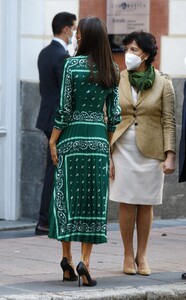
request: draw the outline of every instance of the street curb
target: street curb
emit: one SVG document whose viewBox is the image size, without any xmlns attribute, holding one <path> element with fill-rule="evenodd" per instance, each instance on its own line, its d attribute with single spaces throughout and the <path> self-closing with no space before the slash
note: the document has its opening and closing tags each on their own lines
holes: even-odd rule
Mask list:
<svg viewBox="0 0 186 300">
<path fill-rule="evenodd" d="M 99 289 L 91 288 L 84 290 L 80 289 L 80 291 L 69 292 L 65 292 L 53 294 L 49 293 L 36 294 L 28 295 L 29 294 L 23 295 L 13 295 L 1 296 L 0 300 L 86 300 L 145 300 L 175 300 L 173 299 L 180 300 L 186 300 L 186 281 L 185 283 L 175 284 L 170 284 L 158 286 L 145 287 L 131 288 L 132 287 L 110 289 L 104 290 L 106 289 Z"/>
<path fill-rule="evenodd" d="M 35 228 L 37 223 L 33 221 L 34 222 L 18 221 L 6 221 L 2 220 L 4 221 L 0 221 L 0 232 L 3 231 L 7 231 L 20 230 L 29 229 L 33 229 Z"/>
</svg>

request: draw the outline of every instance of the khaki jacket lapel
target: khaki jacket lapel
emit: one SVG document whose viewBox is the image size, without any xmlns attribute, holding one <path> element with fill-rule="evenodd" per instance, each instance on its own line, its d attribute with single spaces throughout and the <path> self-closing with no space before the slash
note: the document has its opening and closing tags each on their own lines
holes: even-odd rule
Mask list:
<svg viewBox="0 0 186 300">
<path fill-rule="evenodd" d="M 139 96 L 136 106 L 138 106 L 144 99 L 145 98 L 151 93 L 152 88 L 150 88 L 150 89 L 142 91 L 139 95 Z"/>
<path fill-rule="evenodd" d="M 132 97 L 131 87 L 128 79 L 128 72 L 126 70 L 122 73 L 121 77 L 120 86 L 120 88 L 123 94 L 130 104 L 134 105 Z"/>
</svg>

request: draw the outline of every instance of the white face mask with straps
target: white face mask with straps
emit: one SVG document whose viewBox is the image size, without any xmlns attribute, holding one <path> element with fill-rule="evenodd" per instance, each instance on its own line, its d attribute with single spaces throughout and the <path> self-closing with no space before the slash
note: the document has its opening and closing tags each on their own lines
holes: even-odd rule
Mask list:
<svg viewBox="0 0 186 300">
<path fill-rule="evenodd" d="M 74 32 L 71 40 L 72 44 L 73 47 L 75 51 L 77 50 L 78 46 L 78 44 L 76 36 L 76 32 Z"/>
<path fill-rule="evenodd" d="M 72 45 L 75 51 L 77 51 L 78 47 L 78 41 L 82 39 L 81 38 L 77 39 L 76 37 L 76 33 L 75 31 L 72 37 L 72 41 L 71 39 L 72 43 Z"/>
<path fill-rule="evenodd" d="M 142 52 L 141 56 L 136 56 L 138 55 L 132 54 L 127 52 L 125 55 L 125 61 L 127 68 L 127 70 L 134 70 L 138 68 L 141 64 L 143 62 L 141 58 L 141 57 L 143 53 Z"/>
<path fill-rule="evenodd" d="M 72 39 L 76 34 L 76 30 L 72 30 L 70 27 L 70 29 L 72 33 L 72 35 L 70 36 L 68 36 L 68 45 L 72 44 Z"/>
</svg>

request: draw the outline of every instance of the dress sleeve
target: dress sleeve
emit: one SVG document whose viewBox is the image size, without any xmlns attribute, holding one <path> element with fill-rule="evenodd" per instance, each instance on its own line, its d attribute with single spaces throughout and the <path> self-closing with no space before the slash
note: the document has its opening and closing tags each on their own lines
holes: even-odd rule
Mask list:
<svg viewBox="0 0 186 300">
<path fill-rule="evenodd" d="M 114 88 L 113 88 L 109 94 L 108 94 L 106 102 L 107 114 L 108 122 L 107 120 L 107 125 L 108 131 L 113 132 L 115 131 L 116 127 L 116 125 L 120 123 L 121 121 L 121 109 L 119 105 L 119 95 L 118 86 Z"/>
<path fill-rule="evenodd" d="M 71 73 L 70 62 L 71 61 L 67 60 L 64 66 L 63 74 L 62 79 L 61 91 L 60 98 L 60 103 L 58 108 L 56 112 L 56 116 L 54 126 L 54 128 L 56 128 L 60 130 L 62 130 L 68 125 L 71 120 L 72 114 L 72 78 Z"/>
</svg>

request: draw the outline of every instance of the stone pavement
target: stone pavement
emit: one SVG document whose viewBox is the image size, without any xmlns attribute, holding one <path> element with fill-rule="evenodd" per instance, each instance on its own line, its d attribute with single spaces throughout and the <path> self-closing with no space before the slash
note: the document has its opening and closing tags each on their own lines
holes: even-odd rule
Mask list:
<svg viewBox="0 0 186 300">
<path fill-rule="evenodd" d="M 142 299 L 146 300 L 155 299 L 186 299 L 186 280 L 181 280 L 181 274 L 186 271 L 186 219 L 179 219 L 175 220 L 158 220 L 154 221 L 148 248 L 148 257 L 152 272 L 151 276 L 142 276 L 138 275 L 130 276 L 122 273 L 123 253 L 123 249 L 118 224 L 114 223 L 108 224 L 108 243 L 94 246 L 91 261 L 91 274 L 98 282 L 97 286 L 93 287 L 78 287 L 77 282 L 62 282 L 62 272 L 59 265 L 61 258 L 61 246 L 59 242 L 49 239 L 45 236 L 35 236 L 34 231 L 35 223 L 28 221 L 23 221 L 12 222 L 0 221 L 0 300 L 49 300 L 90 299 L 94 300 L 103 299 L 120 299 L 135 300 Z M 74 259 L 74 263 L 78 264 L 80 257 L 80 243 L 72 243 L 72 251 Z M 136 235 L 135 237 L 135 246 L 136 244 Z"/>
</svg>

